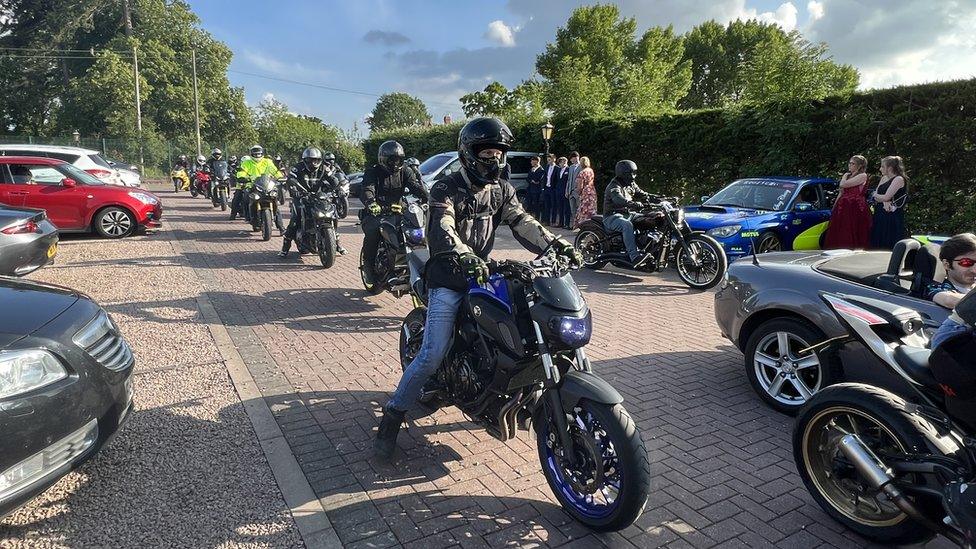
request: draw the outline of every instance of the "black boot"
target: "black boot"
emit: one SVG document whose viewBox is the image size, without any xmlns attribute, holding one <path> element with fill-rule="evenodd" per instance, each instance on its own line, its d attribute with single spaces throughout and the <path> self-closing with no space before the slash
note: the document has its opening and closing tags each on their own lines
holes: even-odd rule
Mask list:
<svg viewBox="0 0 976 549">
<path fill-rule="evenodd" d="M 374 443 L 374 452 L 377 457 L 381 459 L 387 460 L 391 458 L 396 446 L 396 439 L 404 419 L 405 412 L 386 406 L 384 409 L 384 414 L 379 426 L 376 439 Z"/>
<path fill-rule="evenodd" d="M 282 248 L 278 255 L 282 258 L 287 257 L 292 243 L 292 239 L 288 238 L 284 238 Z"/>
</svg>

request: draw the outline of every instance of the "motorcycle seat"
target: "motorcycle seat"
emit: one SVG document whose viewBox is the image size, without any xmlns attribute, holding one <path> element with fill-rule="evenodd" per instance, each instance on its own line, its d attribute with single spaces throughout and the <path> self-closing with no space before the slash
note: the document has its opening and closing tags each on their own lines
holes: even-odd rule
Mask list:
<svg viewBox="0 0 976 549">
<path fill-rule="evenodd" d="M 603 215 L 595 215 L 590 218 L 590 220 L 600 224 L 602 225 L 604 217 Z"/>
<path fill-rule="evenodd" d="M 939 385 L 933 373 L 928 364 L 931 350 L 918 348 L 905 345 L 900 345 L 894 349 L 894 357 L 896 361 L 903 369 L 910 378 L 923 386 L 934 389 L 938 389 Z"/>
</svg>

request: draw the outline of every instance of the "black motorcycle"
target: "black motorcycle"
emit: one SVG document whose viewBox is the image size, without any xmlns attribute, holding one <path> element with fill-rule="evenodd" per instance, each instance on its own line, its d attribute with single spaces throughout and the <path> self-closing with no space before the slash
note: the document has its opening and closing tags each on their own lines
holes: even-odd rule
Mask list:
<svg viewBox="0 0 976 549">
<path fill-rule="evenodd" d="M 281 191 L 277 181 L 269 175 L 262 175 L 255 182 L 251 191 L 249 205 L 251 213 L 250 220 L 253 230 L 262 232 L 262 239 L 266 241 L 270 240 L 272 227 L 276 226 L 281 231 L 278 203 L 278 196 Z"/>
<path fill-rule="evenodd" d="M 825 292 L 821 297 L 850 330 L 848 335 L 826 341 L 800 351 L 798 358 L 776 365 L 783 380 L 795 375 L 805 356 L 836 349 L 853 340 L 870 350 L 883 366 L 903 381 L 908 390 L 904 396 L 863 383 L 842 383 L 822 389 L 809 400 L 796 420 L 793 437 L 793 452 L 798 471 L 810 494 L 829 516 L 860 535 L 887 544 L 920 544 L 939 534 L 964 547 L 973 547 L 976 540 L 976 426 L 972 405 L 956 407 L 960 402 L 939 381 L 939 371 L 930 369 L 922 318 L 916 311 L 874 299 Z"/>
<path fill-rule="evenodd" d="M 646 254 L 650 257 L 635 269 L 646 272 L 659 272 L 673 263 L 681 280 L 691 288 L 702 290 L 713 287 L 721 281 L 729 264 L 723 248 L 717 241 L 701 232 L 692 231 L 683 216 L 683 210 L 677 206 L 677 199 L 652 195 L 653 201 L 632 219 L 637 245 L 642 255 Z M 581 224 L 574 245 L 583 254 L 585 267 L 598 270 L 609 263 L 619 267 L 631 269 L 635 268 L 628 256 L 621 232 L 608 233 L 603 224 L 604 216 L 598 215 Z"/>
<path fill-rule="evenodd" d="M 406 207 L 401 204 L 394 204 L 382 210 L 380 228 L 381 237 L 373 267 L 374 284 L 368 286 L 363 267 L 366 260 L 363 251 L 360 258 L 360 269 L 364 287 L 370 294 L 375 295 L 387 290 L 399 297 L 410 291 L 410 273 L 407 260 L 408 244 L 411 249 L 425 246 L 424 228 L 426 224 L 427 206 L 412 196 L 408 196 L 404 200 Z"/>
<path fill-rule="evenodd" d="M 343 175 L 339 185 L 336 187 L 335 194 L 335 201 L 338 218 L 343 219 L 347 217 L 349 209 L 349 198 L 350 192 L 348 179 Z"/>
<path fill-rule="evenodd" d="M 219 161 L 214 164 L 213 169 L 214 173 L 211 185 L 212 190 L 211 197 L 212 203 L 214 207 L 219 207 L 222 211 L 226 211 L 229 202 L 230 176 L 226 161 Z"/>
<path fill-rule="evenodd" d="M 297 229 L 295 241 L 300 251 L 304 253 L 317 253 L 324 269 L 333 266 L 337 253 L 337 222 L 336 210 L 332 193 L 324 192 L 302 194 L 293 200 L 296 207 L 301 209 L 302 215 L 302 220 Z M 293 192 L 293 198 L 298 193 Z"/>
<path fill-rule="evenodd" d="M 539 461 L 550 487 L 565 510 L 576 519 L 596 531 L 620 530 L 632 524 L 644 509 L 650 489 L 650 462 L 636 424 L 622 405 L 623 396 L 593 372 L 583 347 L 589 343 L 592 330 L 591 314 L 563 259 L 545 253 L 532 262 L 507 261 L 489 264 L 492 274 L 485 285 L 472 284 L 459 311 L 451 349 L 423 392 L 421 400 L 428 407 L 455 406 L 502 442 L 516 437 L 518 429 L 535 428 Z M 404 370 L 419 352 L 423 338 L 425 307 L 420 305 L 407 316 L 401 328 L 400 347 L 401 365 Z"/>
</svg>

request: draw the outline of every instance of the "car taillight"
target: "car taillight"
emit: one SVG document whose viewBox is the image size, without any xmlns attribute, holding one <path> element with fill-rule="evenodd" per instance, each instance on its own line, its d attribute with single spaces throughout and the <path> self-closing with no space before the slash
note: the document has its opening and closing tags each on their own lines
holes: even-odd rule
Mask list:
<svg viewBox="0 0 976 549">
<path fill-rule="evenodd" d="M 111 178 L 114 175 L 112 171 L 98 168 L 93 168 L 95 169 L 90 169 L 84 170 L 88 173 L 98 178 L 103 180 Z"/>
<path fill-rule="evenodd" d="M 39 227 L 37 223 L 31 220 L 24 223 L 6 228 L 1 231 L 4 234 L 10 235 L 21 234 L 25 234 L 39 232 Z"/>
</svg>

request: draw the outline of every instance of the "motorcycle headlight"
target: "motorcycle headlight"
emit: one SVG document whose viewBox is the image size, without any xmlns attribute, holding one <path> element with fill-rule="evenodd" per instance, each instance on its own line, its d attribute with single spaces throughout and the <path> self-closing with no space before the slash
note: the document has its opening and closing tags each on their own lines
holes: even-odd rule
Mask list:
<svg viewBox="0 0 976 549">
<path fill-rule="evenodd" d="M 131 191 L 127 193 L 130 196 L 144 204 L 149 205 L 157 203 L 159 201 L 152 195 L 147 193 L 141 192 Z"/>
<path fill-rule="evenodd" d="M 727 238 L 732 236 L 738 233 L 741 229 L 741 225 L 728 225 L 714 228 L 707 231 L 706 232 L 707 235 L 718 238 Z"/>
<path fill-rule="evenodd" d="M 252 200 L 258 200 L 261 198 L 259 193 L 252 193 L 251 196 Z"/>
<path fill-rule="evenodd" d="M 326 217 L 326 213 L 324 211 L 320 210 L 316 210 L 315 213 L 316 217 L 320 218 L 324 218 Z"/>
<path fill-rule="evenodd" d="M 425 234 L 424 228 L 412 228 L 405 231 L 406 238 L 411 245 L 419 245 L 424 242 Z"/>
<path fill-rule="evenodd" d="M 60 362 L 53 354 L 41 349 L 24 350 L 0 352 L 0 399 L 10 397 L 43 387 L 67 377 L 67 372 Z"/>
<path fill-rule="evenodd" d="M 592 319 L 591 315 L 588 311 L 585 316 L 581 318 L 562 316 L 554 316 L 549 319 L 549 328 L 559 339 L 563 344 L 572 349 L 580 348 L 588 344 L 590 340 L 592 332 Z"/>
</svg>

